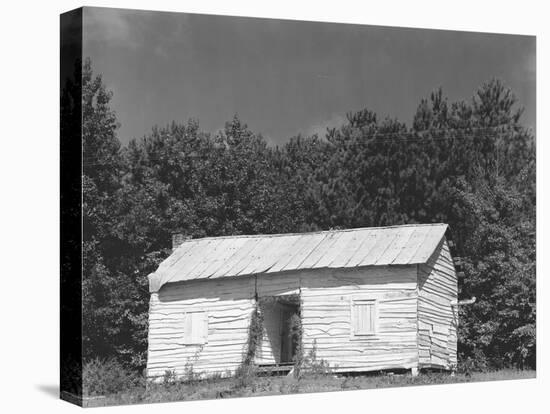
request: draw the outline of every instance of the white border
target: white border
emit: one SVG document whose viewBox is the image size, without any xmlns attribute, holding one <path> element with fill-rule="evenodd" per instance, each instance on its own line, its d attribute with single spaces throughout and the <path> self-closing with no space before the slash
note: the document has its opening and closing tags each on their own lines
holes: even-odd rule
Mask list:
<svg viewBox="0 0 550 414">
<path fill-rule="evenodd" d="M 58 79 L 59 57 L 59 13 L 81 6 L 81 1 L 60 0 L 56 2 L 14 1 L 3 4 L 0 28 L 2 32 L 2 109 L 2 159 L 0 166 L 2 197 L 0 216 L 2 220 L 2 272 L 4 281 L 0 311 L 2 322 L 2 405 L 5 411 L 76 412 L 77 408 L 54 397 L 58 376 L 59 230 Z M 198 1 L 138 0 L 98 1 L 88 0 L 85 5 L 149 9 L 384 25 L 529 34 L 537 34 L 537 96 L 538 170 L 538 211 L 537 248 L 543 258 L 548 248 L 548 191 L 542 191 L 548 171 L 548 122 L 544 119 L 549 112 L 549 45 L 548 12 L 543 1 L 492 1 L 464 0 L 451 2 L 433 1 L 341 1 L 333 2 L 280 0 L 276 2 L 204 0 Z M 541 260 L 537 263 L 539 376 L 534 380 L 344 392 L 135 406 L 93 410 L 96 412 L 178 412 L 182 410 L 231 414 L 251 411 L 280 414 L 281 409 L 312 413 L 332 413 L 353 409 L 390 412 L 413 412 L 440 411 L 446 414 L 470 412 L 529 413 L 543 412 L 546 399 L 543 390 L 549 389 L 545 326 L 549 299 L 545 281 L 550 269 L 548 264 Z"/>
</svg>

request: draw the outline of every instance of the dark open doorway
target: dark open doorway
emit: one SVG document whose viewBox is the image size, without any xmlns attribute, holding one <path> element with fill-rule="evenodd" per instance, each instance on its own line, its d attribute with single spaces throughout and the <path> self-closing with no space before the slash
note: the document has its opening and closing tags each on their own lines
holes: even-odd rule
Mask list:
<svg viewBox="0 0 550 414">
<path fill-rule="evenodd" d="M 296 330 L 293 326 L 300 314 L 299 295 L 285 295 L 287 296 L 267 297 L 260 298 L 260 310 L 262 317 L 263 329 L 264 333 L 257 362 L 261 366 L 284 365 L 293 365 L 299 339 Z"/>
</svg>

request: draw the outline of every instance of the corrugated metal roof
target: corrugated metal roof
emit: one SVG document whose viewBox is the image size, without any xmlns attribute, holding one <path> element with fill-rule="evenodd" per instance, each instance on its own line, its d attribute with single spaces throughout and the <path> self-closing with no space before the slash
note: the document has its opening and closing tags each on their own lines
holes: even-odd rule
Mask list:
<svg viewBox="0 0 550 414">
<path fill-rule="evenodd" d="M 199 279 L 213 279 L 227 277 L 305 269 L 332 268 L 348 268 L 365 266 L 402 265 L 425 263 L 434 251 L 443 237 L 447 228 L 447 224 L 415 224 L 398 226 L 364 228 L 307 233 L 218 237 L 187 240 L 168 257 L 149 278 L 151 292 L 158 291 L 164 284 Z"/>
</svg>

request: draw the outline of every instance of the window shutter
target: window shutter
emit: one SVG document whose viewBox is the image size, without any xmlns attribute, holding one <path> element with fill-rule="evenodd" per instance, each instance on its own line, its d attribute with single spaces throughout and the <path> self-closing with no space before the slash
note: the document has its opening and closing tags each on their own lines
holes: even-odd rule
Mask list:
<svg viewBox="0 0 550 414">
<path fill-rule="evenodd" d="M 208 315 L 204 312 L 195 312 L 191 313 L 187 313 L 184 315 L 183 338 L 183 343 L 191 345 L 194 344 L 203 344 L 207 342 L 208 330 Z"/>
<path fill-rule="evenodd" d="M 376 315 L 375 300 L 358 300 L 353 302 L 353 329 L 354 335 L 370 335 L 375 333 L 376 329 Z"/>
</svg>

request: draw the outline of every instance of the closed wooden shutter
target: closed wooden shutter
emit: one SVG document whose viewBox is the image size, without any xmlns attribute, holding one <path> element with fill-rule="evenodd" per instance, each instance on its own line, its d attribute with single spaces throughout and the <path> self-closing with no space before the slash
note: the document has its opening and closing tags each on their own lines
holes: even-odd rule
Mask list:
<svg viewBox="0 0 550 414">
<path fill-rule="evenodd" d="M 370 335 L 376 333 L 376 302 L 373 300 L 358 300 L 353 302 L 353 331 L 355 335 Z"/>
<path fill-rule="evenodd" d="M 208 316 L 206 312 L 194 312 L 190 313 L 186 313 L 184 316 L 183 333 L 183 343 L 191 345 L 192 344 L 203 344 L 207 342 L 208 332 Z"/>
</svg>

